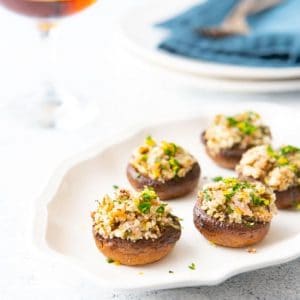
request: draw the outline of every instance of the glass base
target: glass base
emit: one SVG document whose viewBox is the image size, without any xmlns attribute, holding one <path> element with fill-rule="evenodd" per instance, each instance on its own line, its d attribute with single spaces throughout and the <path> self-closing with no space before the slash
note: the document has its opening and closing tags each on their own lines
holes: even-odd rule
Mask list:
<svg viewBox="0 0 300 300">
<path fill-rule="evenodd" d="M 40 110 L 40 115 L 37 119 L 38 123 L 43 127 L 50 128 L 71 129 L 75 129 L 80 127 L 92 121 L 96 117 L 98 113 L 98 109 L 96 105 L 89 102 L 79 97 L 77 98 L 74 96 L 61 89 L 54 89 L 48 88 L 42 97 L 41 105 Z"/>
<path fill-rule="evenodd" d="M 40 91 L 29 96 L 18 97 L 18 98 L 13 105 L 9 105 L 9 109 L 22 123 L 22 120 L 35 126 L 46 128 L 70 130 L 79 128 L 93 121 L 98 114 L 99 110 L 96 104 L 86 100 L 82 97 L 76 97 L 73 95 L 62 89 L 55 89 L 50 86 Z"/>
</svg>

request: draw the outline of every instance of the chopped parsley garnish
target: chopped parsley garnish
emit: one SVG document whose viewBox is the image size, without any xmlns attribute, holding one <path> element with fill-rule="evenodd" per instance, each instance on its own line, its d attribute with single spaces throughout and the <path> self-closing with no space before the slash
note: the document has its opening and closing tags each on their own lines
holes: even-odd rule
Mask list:
<svg viewBox="0 0 300 300">
<path fill-rule="evenodd" d="M 161 204 L 156 210 L 157 213 L 162 214 L 163 214 L 165 210 L 165 206 L 168 204 Z"/>
<path fill-rule="evenodd" d="M 196 267 L 195 263 L 191 263 L 188 267 L 189 269 L 194 270 L 196 269 Z"/>
<path fill-rule="evenodd" d="M 175 156 L 177 149 L 177 145 L 173 143 L 163 142 L 162 143 L 162 147 L 164 151 L 165 154 L 169 156 Z"/>
<path fill-rule="evenodd" d="M 118 188 L 119 190 L 119 186 L 117 185 L 113 185 L 113 189 L 117 190 Z"/>
<path fill-rule="evenodd" d="M 210 195 L 208 190 L 206 188 L 203 192 L 204 198 L 205 200 L 209 201 L 213 200 L 212 199 L 211 195 Z"/>
<path fill-rule="evenodd" d="M 295 173 L 297 177 L 300 177 L 300 170 L 297 165 L 290 163 L 288 167 L 289 167 L 291 171 Z"/>
<path fill-rule="evenodd" d="M 108 258 L 106 259 L 107 263 L 112 264 L 110 263 L 114 263 L 114 260 L 110 258 Z"/>
<path fill-rule="evenodd" d="M 246 226 L 251 228 L 252 227 L 256 224 L 255 223 L 254 221 L 248 221 L 244 220 L 243 224 Z"/>
<path fill-rule="evenodd" d="M 231 190 L 224 192 L 224 194 L 226 201 L 227 201 L 231 200 L 234 195 L 235 195 L 235 191 Z"/>
<path fill-rule="evenodd" d="M 289 162 L 289 161 L 286 157 L 282 156 L 281 156 L 277 159 L 277 163 L 279 166 L 283 166 L 288 164 Z"/>
<path fill-rule="evenodd" d="M 226 184 L 230 184 L 228 185 L 235 184 L 239 181 L 235 178 L 230 177 L 228 178 L 223 178 L 222 181 Z"/>
<path fill-rule="evenodd" d="M 149 213 L 150 211 L 151 206 L 151 202 L 150 202 L 146 201 L 148 202 L 142 202 L 138 205 L 138 209 L 144 214 Z"/>
<path fill-rule="evenodd" d="M 241 132 L 245 134 L 246 135 L 251 135 L 258 129 L 257 126 L 254 125 L 247 121 L 243 121 L 245 122 L 239 122 L 237 125 L 237 126 Z"/>
<path fill-rule="evenodd" d="M 281 147 L 279 151 L 282 154 L 280 155 L 285 155 L 298 152 L 300 151 L 300 148 L 294 147 L 296 146 L 288 145 L 287 146 Z"/>
<path fill-rule="evenodd" d="M 228 187 L 226 191 L 224 192 L 224 196 L 226 200 L 226 201 L 230 201 L 235 194 L 239 191 L 251 187 L 251 184 L 245 181 L 239 181 L 238 179 L 234 178 L 220 178 L 220 179 L 216 181 L 219 182 L 221 181 L 225 183 Z M 208 199 L 205 197 L 206 200 L 210 200 L 212 199 Z M 204 192 L 204 197 L 205 195 L 205 190 Z"/>
<path fill-rule="evenodd" d="M 173 274 L 174 272 L 175 271 L 169 270 L 168 273 Z"/>
<path fill-rule="evenodd" d="M 251 187 L 251 184 L 246 181 L 240 181 L 236 178 L 225 178 L 221 180 L 230 187 L 231 187 L 232 191 L 235 192 L 239 190 Z"/>
<path fill-rule="evenodd" d="M 262 206 L 266 205 L 266 206 L 270 204 L 270 200 L 262 198 L 258 196 L 253 193 L 250 194 L 251 200 L 251 201 L 254 205 L 258 206 Z"/>
<path fill-rule="evenodd" d="M 179 162 L 174 158 L 172 156 L 169 160 L 169 165 L 170 163 L 171 168 L 175 175 L 177 175 L 177 174 L 180 169 L 180 165 Z"/>
<path fill-rule="evenodd" d="M 233 127 L 237 127 L 243 134 L 247 135 L 251 135 L 259 128 L 251 123 L 251 113 L 249 113 L 249 117 L 248 120 L 243 121 L 239 121 L 233 117 L 227 117 L 227 119 L 229 126 Z"/>
<path fill-rule="evenodd" d="M 224 177 L 218 176 L 214 178 L 213 179 L 214 182 L 218 182 L 223 180 L 223 178 Z"/>
<path fill-rule="evenodd" d="M 267 153 L 269 156 L 273 158 L 277 158 L 278 156 L 278 155 L 274 149 L 269 145 L 268 145 L 267 149 Z"/>
<path fill-rule="evenodd" d="M 138 205 L 138 209 L 144 214 L 146 214 L 150 212 L 151 205 L 152 205 L 151 201 L 155 199 L 157 199 L 157 195 L 153 188 L 149 187 L 147 187 L 141 192 L 141 196 L 140 202 Z"/>
<path fill-rule="evenodd" d="M 235 211 L 229 206 L 227 206 L 225 210 L 226 213 L 229 214 L 233 213 Z"/>
<path fill-rule="evenodd" d="M 156 145 L 156 143 L 153 138 L 149 135 L 149 136 L 146 137 L 145 142 L 148 146 L 152 147 Z"/>
<path fill-rule="evenodd" d="M 142 154 L 140 159 L 143 161 L 147 161 L 148 157 L 148 155 L 147 154 L 143 154 L 143 156 Z"/>
<path fill-rule="evenodd" d="M 238 122 L 235 118 L 231 117 L 227 117 L 227 120 L 230 126 L 235 126 L 239 123 Z"/>
<path fill-rule="evenodd" d="M 151 187 L 147 187 L 141 192 L 141 196 L 142 200 L 147 201 L 154 200 L 152 199 L 157 199 L 157 195 L 153 188 Z"/>
<path fill-rule="evenodd" d="M 277 151 L 275 150 L 270 146 L 267 147 L 267 153 L 270 157 L 275 159 L 276 161 L 277 166 L 281 167 L 282 166 L 287 166 L 295 173 L 299 172 L 298 171 L 298 167 L 292 163 L 290 161 L 289 155 L 291 154 L 298 153 L 296 152 L 300 151 L 300 148 L 299 148 L 289 145 L 282 147 Z"/>
</svg>

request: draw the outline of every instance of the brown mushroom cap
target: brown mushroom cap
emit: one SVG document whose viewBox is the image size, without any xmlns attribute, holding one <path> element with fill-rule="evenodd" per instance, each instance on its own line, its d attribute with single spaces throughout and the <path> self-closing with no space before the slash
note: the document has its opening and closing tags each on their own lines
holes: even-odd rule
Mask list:
<svg viewBox="0 0 300 300">
<path fill-rule="evenodd" d="M 106 239 L 99 235 L 93 228 L 93 234 L 97 248 L 107 257 L 121 264 L 130 266 L 137 265 L 143 265 L 155 262 L 163 258 L 171 251 L 175 244 L 179 240 L 181 233 L 181 229 L 177 229 L 173 227 L 169 226 L 162 229 L 162 235 L 157 239 L 150 239 L 148 240 L 144 239 L 138 240 L 134 242 L 132 241 L 119 238 Z M 179 221 L 177 226 L 180 226 Z"/>
<path fill-rule="evenodd" d="M 232 148 L 228 149 L 221 150 L 220 153 L 216 154 L 212 153 L 211 152 L 207 146 L 207 142 L 205 138 L 205 130 L 201 135 L 201 140 L 205 147 L 206 152 L 211 159 L 218 165 L 223 168 L 234 170 L 236 166 L 240 161 L 242 156 L 248 149 L 241 149 L 236 146 Z"/>
<path fill-rule="evenodd" d="M 269 230 L 270 223 L 257 222 L 252 226 L 248 226 L 244 224 L 224 222 L 218 220 L 206 214 L 206 212 L 200 208 L 199 200 L 196 202 L 193 213 L 194 219 L 194 223 L 197 229 L 203 234 L 205 238 L 217 245 L 219 245 L 227 247 L 238 248 L 250 246 L 259 242 L 265 237 Z"/>
<path fill-rule="evenodd" d="M 152 187 L 158 195 L 161 200 L 167 200 L 180 197 L 185 195 L 189 193 L 194 190 L 197 186 L 200 176 L 201 170 L 199 165 L 196 161 L 192 167 L 192 169 L 183 177 L 176 177 L 170 180 L 163 182 L 156 180 L 151 179 L 151 178 L 139 173 L 131 164 L 128 164 L 127 169 L 127 177 L 132 186 L 137 190 L 140 191 L 146 186 Z"/>
<path fill-rule="evenodd" d="M 276 195 L 276 199 L 275 203 L 278 209 L 285 209 L 294 208 L 298 205 L 300 204 L 300 186 L 293 186 L 295 187 L 291 187 L 284 191 L 274 191 L 275 195 Z"/>
</svg>

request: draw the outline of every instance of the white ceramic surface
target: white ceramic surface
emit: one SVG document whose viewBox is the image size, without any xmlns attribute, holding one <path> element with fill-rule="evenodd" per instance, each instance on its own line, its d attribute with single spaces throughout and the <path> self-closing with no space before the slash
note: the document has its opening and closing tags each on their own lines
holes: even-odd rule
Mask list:
<svg viewBox="0 0 300 300">
<path fill-rule="evenodd" d="M 163 1 L 157 0 L 152 0 L 146 5 L 141 5 L 127 13 L 122 19 L 120 25 L 123 38 L 127 47 L 135 53 L 154 62 L 173 70 L 188 73 L 192 75 L 202 76 L 223 79 L 247 80 L 251 85 L 251 80 L 258 81 L 253 83 L 252 90 L 261 83 L 264 85 L 264 89 L 272 90 L 276 85 L 273 80 L 277 81 L 277 90 L 279 85 L 283 90 L 294 89 L 299 89 L 299 81 L 300 71 L 300 67 L 290 68 L 270 68 L 248 67 L 220 64 L 191 59 L 167 53 L 156 48 L 158 43 L 169 33 L 165 30 L 153 27 L 155 24 L 183 11 L 199 1 L 200 0 L 167 0 Z M 230 84 L 238 86 L 238 81 Z M 294 79 L 293 82 L 288 80 Z"/>
<path fill-rule="evenodd" d="M 232 113 L 247 109 L 255 110 L 262 114 L 266 123 L 271 126 L 274 138 L 274 144 L 293 143 L 299 137 L 298 130 L 300 123 L 299 113 L 291 109 L 265 103 L 255 104 L 245 103 L 225 108 L 210 106 L 203 107 L 203 113 L 193 118 L 165 122 L 160 122 L 127 132 L 107 143 L 95 147 L 67 161 L 56 171 L 42 195 L 36 203 L 36 213 L 34 225 L 34 241 L 38 248 L 50 255 L 56 255 L 80 268 L 100 285 L 117 289 L 162 289 L 174 287 L 212 285 L 219 283 L 236 274 L 255 269 L 285 262 L 300 256 L 300 220 L 298 212 L 282 211 L 275 217 L 268 235 L 264 241 L 257 246 L 257 253 L 251 255 L 244 249 L 229 249 L 213 246 L 203 238 L 193 226 L 192 217 L 192 209 L 197 193 L 170 202 L 175 214 L 184 219 L 182 237 L 170 255 L 161 261 L 151 265 L 139 267 L 116 266 L 107 262 L 103 255 L 98 252 L 92 238 L 90 213 L 96 206 L 95 200 L 112 190 L 112 184 L 129 187 L 125 174 L 125 167 L 131 152 L 143 139 L 148 133 L 159 139 L 168 139 L 182 145 L 199 159 L 203 176 L 211 177 L 232 174 L 217 167 L 205 154 L 199 140 L 199 133 L 203 131 L 214 114 L 219 112 Z M 190 270 L 187 266 L 193 262 L 196 264 L 196 270 Z M 279 121 L 283 115 L 285 120 L 281 125 Z M 169 274 L 168 270 L 173 270 L 174 274 Z"/>
</svg>

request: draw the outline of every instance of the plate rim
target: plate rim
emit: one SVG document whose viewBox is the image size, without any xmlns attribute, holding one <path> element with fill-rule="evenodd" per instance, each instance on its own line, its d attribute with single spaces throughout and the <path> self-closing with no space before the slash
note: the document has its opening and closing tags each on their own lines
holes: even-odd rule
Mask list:
<svg viewBox="0 0 300 300">
<path fill-rule="evenodd" d="M 47 207 L 53 197 L 56 193 L 62 180 L 69 170 L 78 164 L 89 160 L 105 151 L 112 146 L 119 143 L 152 127 L 175 122 L 180 122 L 196 120 L 200 117 L 199 113 L 190 113 L 185 115 L 178 114 L 167 119 L 163 118 L 149 122 L 140 122 L 121 131 L 113 136 L 82 151 L 65 160 L 55 169 L 40 195 L 34 202 L 34 215 L 32 225 L 32 243 L 38 251 L 46 256 L 51 256 L 61 263 L 67 263 L 70 267 L 75 269 L 82 273 L 100 287 L 123 291 L 130 290 L 132 291 L 159 290 L 174 288 L 205 286 L 213 286 L 221 283 L 234 276 L 244 273 L 282 264 L 293 260 L 300 257 L 300 248 L 292 254 L 283 256 L 281 259 L 271 260 L 264 262 L 258 262 L 250 266 L 244 266 L 216 277 L 212 280 L 183 280 L 179 278 L 169 283 L 149 283 L 144 284 L 140 282 L 138 287 L 130 281 L 130 283 L 122 282 L 116 288 L 115 284 L 103 277 L 99 277 L 89 272 L 79 260 L 67 256 L 55 250 L 48 245 L 46 239 L 46 235 L 48 216 Z M 290 113 L 293 109 L 284 105 L 265 102 L 244 102 L 242 103 L 235 103 L 236 109 L 240 109 L 239 106 L 258 105 L 258 109 L 262 109 L 270 106 Z M 219 106 L 217 104 L 208 104 L 202 115 L 206 115 L 208 111 Z"/>
<path fill-rule="evenodd" d="M 148 12 L 155 7 L 161 7 L 162 2 L 159 0 L 152 0 L 152 1 L 134 8 L 128 11 L 119 19 L 119 32 L 126 46 L 137 54 L 160 65 L 174 70 L 180 72 L 188 73 L 195 76 L 204 76 L 219 79 L 240 80 L 238 81 L 246 80 L 261 81 L 259 80 L 272 81 L 285 81 L 300 78 L 300 67 L 283 67 L 279 68 L 265 67 L 254 67 L 226 64 L 219 64 L 219 63 L 193 59 L 177 55 L 172 55 L 152 47 L 145 47 L 138 42 L 133 38 L 128 30 L 128 23 L 133 21 L 133 15 L 139 15 L 143 12 Z M 171 4 L 175 7 L 177 3 L 182 3 L 182 0 L 165 0 L 163 5 L 166 6 Z M 194 4 L 199 3 L 199 0 L 188 0 L 186 4 L 186 9 L 187 9 Z M 151 31 L 166 31 L 165 29 L 155 28 Z M 161 21 L 160 19 L 155 22 Z"/>
</svg>

